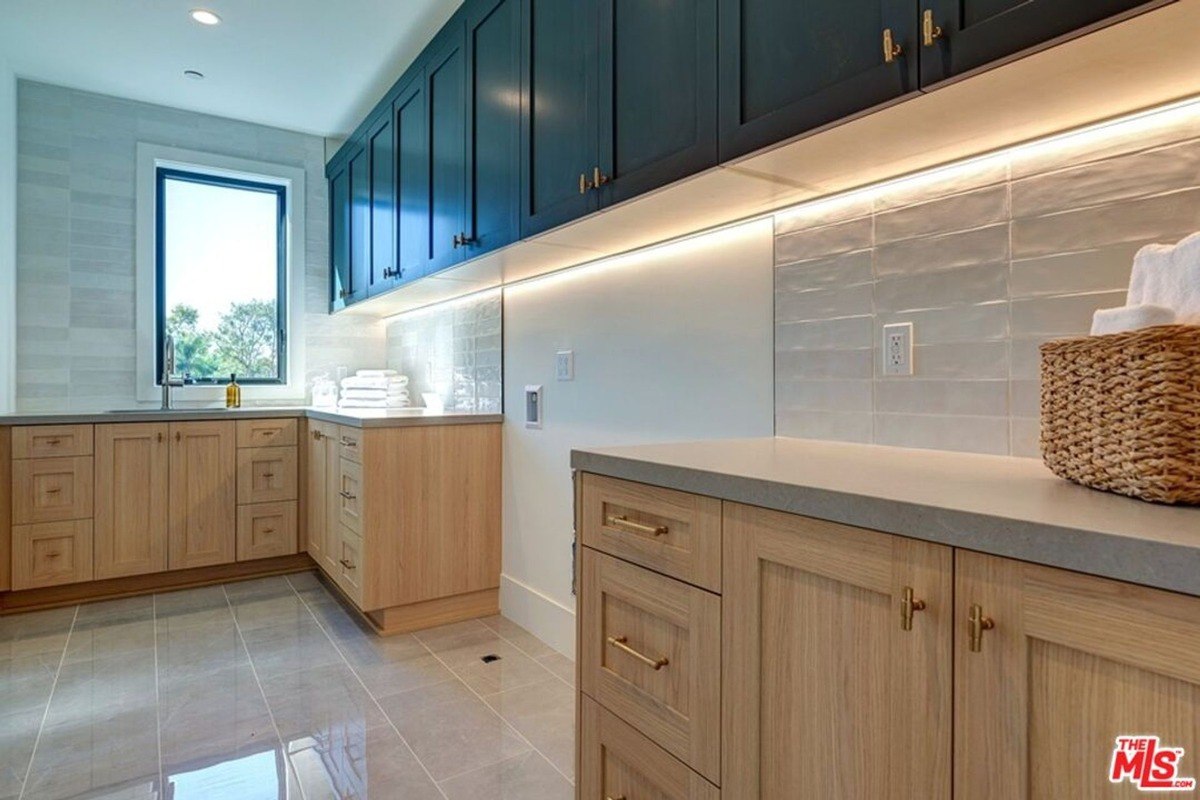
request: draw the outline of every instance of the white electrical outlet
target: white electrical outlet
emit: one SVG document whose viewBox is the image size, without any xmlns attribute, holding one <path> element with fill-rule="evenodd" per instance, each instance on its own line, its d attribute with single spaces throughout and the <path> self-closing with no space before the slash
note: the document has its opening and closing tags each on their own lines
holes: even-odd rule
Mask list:
<svg viewBox="0 0 1200 800">
<path fill-rule="evenodd" d="M 909 376 L 913 374 L 913 323 L 896 323 L 883 326 L 883 375 L 888 376 Z"/>
<path fill-rule="evenodd" d="M 574 378 L 574 357 L 573 350 L 566 350 L 556 352 L 556 379 L 559 381 L 572 381 Z"/>
</svg>

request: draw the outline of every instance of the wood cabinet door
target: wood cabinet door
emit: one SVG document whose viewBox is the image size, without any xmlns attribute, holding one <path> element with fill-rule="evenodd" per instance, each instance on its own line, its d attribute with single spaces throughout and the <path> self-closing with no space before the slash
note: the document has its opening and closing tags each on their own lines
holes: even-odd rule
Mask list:
<svg viewBox="0 0 1200 800">
<path fill-rule="evenodd" d="M 324 564 L 327 574 L 337 577 L 339 570 L 339 561 L 341 549 L 340 506 L 339 488 L 340 484 L 340 467 L 343 449 L 340 443 L 340 430 L 338 425 L 322 423 L 327 445 L 325 453 L 326 457 L 325 467 L 326 483 L 325 489 L 326 519 L 325 527 Z"/>
<path fill-rule="evenodd" d="M 347 305 L 366 298 L 369 286 L 371 242 L 371 194 L 370 155 L 364 143 L 362 149 L 350 158 L 348 166 L 350 187 L 349 268 L 349 293 L 346 299 Z"/>
<path fill-rule="evenodd" d="M 172 422 L 170 428 L 169 530 L 168 563 L 171 570 L 231 563 L 236 557 L 236 434 L 234 421 Z"/>
<path fill-rule="evenodd" d="M 94 537 L 95 579 L 103 579 L 165 571 L 167 567 L 169 468 L 169 426 L 165 423 L 99 424 L 95 430 L 95 514 Z"/>
<path fill-rule="evenodd" d="M 512 243 L 519 238 L 520 180 L 521 18 L 521 0 L 477 0 L 468 13 L 466 20 L 467 94 L 467 220 L 469 243 L 466 250 L 468 257 L 473 257 Z"/>
<path fill-rule="evenodd" d="M 923 25 L 932 25 L 937 37 L 927 46 L 923 36 L 920 57 L 920 73 L 922 88 L 965 73 L 1109 19 L 1119 19 L 1132 10 L 1153 8 L 1164 4 L 1145 0 L 924 0 L 919 4 Z M 931 14 L 929 24 L 923 21 L 925 13 Z"/>
<path fill-rule="evenodd" d="M 337 469 L 337 491 L 334 499 L 337 512 L 337 519 L 340 524 L 360 535 L 364 533 L 362 520 L 363 514 L 363 469 L 360 464 L 342 457 L 339 461 Z"/>
<path fill-rule="evenodd" d="M 602 205 L 617 203 L 701 171 L 717 164 L 717 0 L 599 0 L 599 74 L 600 168 L 608 180 L 601 189 Z"/>
<path fill-rule="evenodd" d="M 722 793 L 729 797 L 780 800 L 809 796 L 903 800 L 949 800 L 951 784 L 952 549 L 896 536 L 725 502 L 722 665 L 723 739 Z M 902 625 L 908 589 L 912 589 L 911 627 Z"/>
<path fill-rule="evenodd" d="M 720 0 L 720 160 L 725 161 L 796 136 L 917 90 L 917 18 L 911 0 Z M 884 30 L 902 50 L 888 61 L 884 53 Z"/>
<path fill-rule="evenodd" d="M 956 551 L 955 738 L 955 797 L 965 800 L 1058 800 L 1065 798 L 1105 799 L 1145 797 L 1129 780 L 1113 784 L 1110 779 L 1117 736 L 1158 736 L 1161 748 L 1185 748 L 1178 777 L 1200 777 L 1200 599 L 967 551 Z"/>
<path fill-rule="evenodd" d="M 393 120 L 390 110 L 386 110 L 367 128 L 365 147 L 369 163 L 369 211 L 370 227 L 367 278 L 367 295 L 374 295 L 391 288 L 397 280 L 395 227 L 397 215 L 395 197 L 395 142 Z"/>
<path fill-rule="evenodd" d="M 298 451 L 296 447 L 241 448 L 237 454 L 237 460 L 238 504 L 246 504 L 295 500 L 298 495 Z"/>
<path fill-rule="evenodd" d="M 94 464 L 92 456 L 13 460 L 12 465 L 12 523 L 28 524 L 93 518 L 93 474 Z"/>
<path fill-rule="evenodd" d="M 466 58 L 463 20 L 454 18 L 440 32 L 431 44 L 425 70 L 425 86 L 428 112 L 429 152 L 429 193 L 430 209 L 426 274 L 437 272 L 463 260 L 467 250 L 460 242 L 466 231 Z"/>
<path fill-rule="evenodd" d="M 308 426 L 307 453 L 304 490 L 307 540 L 307 552 L 319 566 L 325 567 L 326 550 L 328 533 L 329 507 L 328 448 L 335 446 L 336 426 L 309 419 Z"/>
<path fill-rule="evenodd" d="M 292 501 L 273 503 L 262 503 L 239 506 L 237 512 L 237 561 L 244 561 L 289 555 L 297 553 L 297 503 Z"/>
<path fill-rule="evenodd" d="M 350 222 L 351 208 L 350 177 L 348 165 L 344 165 L 329 178 L 330 248 L 330 306 L 333 311 L 344 307 L 351 292 L 350 257 Z"/>
<path fill-rule="evenodd" d="M 598 49 L 596 0 L 523 0 L 522 49 L 522 70 L 525 93 L 522 106 L 521 180 L 522 184 L 521 237 L 527 237 L 583 216 L 598 207 L 599 194 L 580 184 L 591 179 L 592 171 L 598 165 Z"/>
<path fill-rule="evenodd" d="M 14 526 L 12 530 L 12 589 L 17 590 L 32 589 L 93 580 L 93 520 L 76 520 Z"/>
<path fill-rule="evenodd" d="M 419 69 L 399 92 L 392 106 L 395 141 L 395 189 L 397 208 L 396 224 L 398 280 L 403 282 L 419 278 L 425 271 L 427 259 L 429 230 L 429 138 L 426 123 L 426 98 L 423 74 Z"/>
</svg>

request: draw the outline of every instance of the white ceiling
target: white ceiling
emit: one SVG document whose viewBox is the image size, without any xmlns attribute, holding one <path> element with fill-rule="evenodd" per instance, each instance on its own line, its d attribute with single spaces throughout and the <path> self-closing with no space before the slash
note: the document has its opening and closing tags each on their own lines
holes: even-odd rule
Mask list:
<svg viewBox="0 0 1200 800">
<path fill-rule="evenodd" d="M 129 0 L 0 0 L 0 51 L 19 77 L 327 136 L 345 136 L 379 98 L 459 5 L 459 0 Z M 209 27 L 194 23 L 187 12 L 198 7 L 211 9 L 222 17 L 221 25 Z M 182 76 L 188 68 L 205 73 L 205 81 L 194 81 Z"/>
</svg>

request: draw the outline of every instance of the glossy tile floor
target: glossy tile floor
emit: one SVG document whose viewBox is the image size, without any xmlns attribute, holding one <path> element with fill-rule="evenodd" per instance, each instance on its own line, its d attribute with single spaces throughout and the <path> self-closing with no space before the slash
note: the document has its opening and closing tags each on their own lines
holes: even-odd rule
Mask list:
<svg viewBox="0 0 1200 800">
<path fill-rule="evenodd" d="M 206 800 L 347 798 L 567 800 L 573 793 L 573 663 L 506 619 L 497 616 L 384 639 L 364 630 L 313 573 L 305 573 L 0 618 L 0 800 L 78 798 Z M 482 655 L 501 657 L 485 664 Z"/>
</svg>

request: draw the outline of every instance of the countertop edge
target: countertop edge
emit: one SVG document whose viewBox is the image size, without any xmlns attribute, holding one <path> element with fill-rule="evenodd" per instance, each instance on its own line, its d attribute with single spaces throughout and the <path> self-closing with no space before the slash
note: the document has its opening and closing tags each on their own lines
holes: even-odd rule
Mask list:
<svg viewBox="0 0 1200 800">
<path fill-rule="evenodd" d="M 1200 548 L 1166 542 L 1146 540 L 1106 532 L 1001 517 L 990 513 L 959 510 L 784 482 L 716 472 L 709 470 L 573 449 L 569 460 L 573 469 L 835 522 L 936 543 L 1191 595 L 1200 597 Z"/>
<path fill-rule="evenodd" d="M 243 420 L 258 419 L 313 419 L 363 429 L 501 423 L 504 418 L 502 414 L 483 414 L 459 413 L 382 417 L 360 416 L 322 409 L 289 407 L 261 407 L 232 410 L 218 409 L 173 409 L 169 411 L 154 410 L 121 412 L 67 412 L 61 413 L 0 415 L 0 427 L 51 425 L 143 423 L 147 422 Z"/>
</svg>

